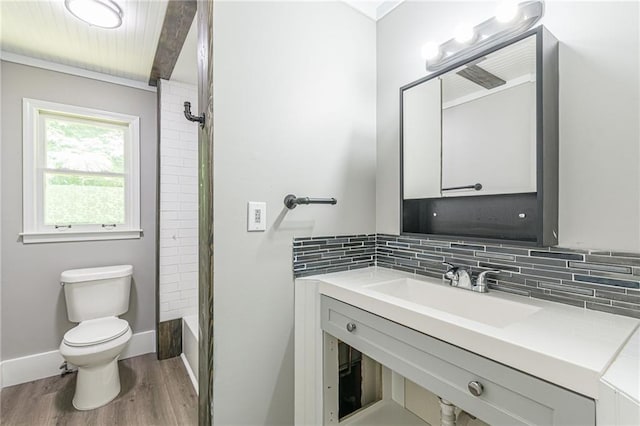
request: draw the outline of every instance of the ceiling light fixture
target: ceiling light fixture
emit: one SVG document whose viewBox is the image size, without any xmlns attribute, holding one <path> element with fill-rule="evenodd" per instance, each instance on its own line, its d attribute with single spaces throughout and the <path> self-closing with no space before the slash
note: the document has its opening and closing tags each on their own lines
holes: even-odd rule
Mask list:
<svg viewBox="0 0 640 426">
<path fill-rule="evenodd" d="M 454 33 L 454 37 L 438 46 L 434 43 L 429 47 L 428 52 L 439 52 L 436 55 L 426 55 L 427 50 L 425 45 L 422 50 L 423 56 L 426 61 L 426 70 L 432 72 L 442 70 L 489 47 L 494 46 L 509 39 L 514 36 L 524 32 L 535 25 L 544 15 L 544 0 L 528 0 L 517 4 L 512 0 L 508 0 L 500 4 L 495 16 L 473 27 L 461 25 L 457 27 Z M 438 54 L 445 51 L 447 54 Z"/>
<path fill-rule="evenodd" d="M 77 18 L 92 26 L 95 26 L 103 28 L 112 29 L 119 27 L 123 21 L 123 13 L 120 7 L 112 0 L 65 0 L 65 6 L 69 12 Z"/>
</svg>

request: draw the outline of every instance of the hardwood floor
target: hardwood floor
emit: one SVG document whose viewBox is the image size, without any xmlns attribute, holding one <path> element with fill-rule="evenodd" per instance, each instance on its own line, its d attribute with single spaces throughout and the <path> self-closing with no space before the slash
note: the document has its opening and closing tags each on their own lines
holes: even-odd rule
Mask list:
<svg viewBox="0 0 640 426">
<path fill-rule="evenodd" d="M 197 413 L 198 399 L 182 361 L 179 357 L 158 361 L 154 353 L 127 359 L 119 362 L 121 383 L 121 392 L 115 400 L 105 406 L 89 411 L 79 411 L 73 408 L 72 401 L 75 389 L 76 374 L 71 374 L 61 378 L 57 376 L 5 388 L 1 391 L 0 410 L 0 424 L 4 426 L 22 425 L 35 426 L 62 425 L 95 426 L 106 426 L 155 425 L 159 426 L 180 425 L 197 425 Z"/>
</svg>

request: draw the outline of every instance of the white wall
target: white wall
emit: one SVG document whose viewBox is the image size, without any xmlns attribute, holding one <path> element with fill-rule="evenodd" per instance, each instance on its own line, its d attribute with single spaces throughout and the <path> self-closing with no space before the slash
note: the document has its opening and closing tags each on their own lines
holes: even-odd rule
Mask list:
<svg viewBox="0 0 640 426">
<path fill-rule="evenodd" d="M 640 205 L 639 50 L 640 52 L 638 2 L 600 2 L 546 1 L 546 14 L 542 22 L 560 41 L 560 182 L 559 246 L 639 251 L 640 247 Z M 377 23 L 377 144 L 376 227 L 378 232 L 399 233 L 398 88 L 425 75 L 420 49 L 427 40 L 442 42 L 452 37 L 452 29 L 460 22 L 478 23 L 492 15 L 497 2 L 404 2 Z"/>
<path fill-rule="evenodd" d="M 222 425 L 293 424 L 293 309 L 292 238 L 296 236 L 369 233 L 375 229 L 375 23 L 345 4 L 337 2 L 217 2 L 214 7 L 214 220 L 214 423 Z M 268 230 L 262 233 L 246 233 L 247 201 L 266 201 Z M 283 198 L 289 192 L 300 196 L 337 197 L 336 206 L 300 206 L 290 212 L 283 206 Z"/>
<path fill-rule="evenodd" d="M 198 181 L 197 177 L 198 165 L 198 126 L 186 120 L 183 113 L 183 103 L 190 100 L 193 114 L 197 114 L 197 88 L 193 85 L 164 80 L 159 81 L 160 116 L 160 216 L 159 279 L 159 320 L 164 321 L 179 318 L 188 315 L 197 314 L 198 308 Z"/>
</svg>

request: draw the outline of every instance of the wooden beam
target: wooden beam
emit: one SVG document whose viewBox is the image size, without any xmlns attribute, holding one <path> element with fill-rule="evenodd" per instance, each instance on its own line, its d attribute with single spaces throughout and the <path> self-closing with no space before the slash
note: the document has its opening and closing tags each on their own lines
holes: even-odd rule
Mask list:
<svg viewBox="0 0 640 426">
<path fill-rule="evenodd" d="M 214 334 L 213 313 L 214 297 L 213 226 L 214 220 L 213 211 L 214 141 L 213 120 L 213 16 L 214 0 L 199 0 L 197 17 L 198 39 L 197 59 L 198 63 L 198 98 L 199 112 L 205 112 L 205 124 L 199 131 L 198 155 L 199 159 L 199 261 L 199 358 L 199 426 L 211 426 L 213 421 Z"/>
<path fill-rule="evenodd" d="M 490 90 L 503 85 L 506 84 L 506 81 L 487 71 L 476 64 L 469 66 L 462 70 L 457 72 L 457 74 L 466 79 L 486 89 Z"/>
<path fill-rule="evenodd" d="M 156 86 L 159 79 L 170 79 L 172 73 L 187 36 L 189 30 L 193 22 L 197 8 L 197 0 L 169 0 L 150 75 L 149 81 L 149 85 Z"/>
<path fill-rule="evenodd" d="M 158 360 L 162 360 L 179 356 L 182 352 L 182 318 L 175 319 L 161 322 L 158 324 L 157 343 L 157 356 Z"/>
</svg>

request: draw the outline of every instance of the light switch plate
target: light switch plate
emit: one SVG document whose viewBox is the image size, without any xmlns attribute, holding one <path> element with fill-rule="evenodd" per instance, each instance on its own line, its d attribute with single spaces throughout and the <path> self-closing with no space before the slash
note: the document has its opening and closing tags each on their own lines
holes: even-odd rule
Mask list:
<svg viewBox="0 0 640 426">
<path fill-rule="evenodd" d="M 247 219 L 247 231 L 249 232 L 266 231 L 266 202 L 248 202 Z"/>
</svg>

